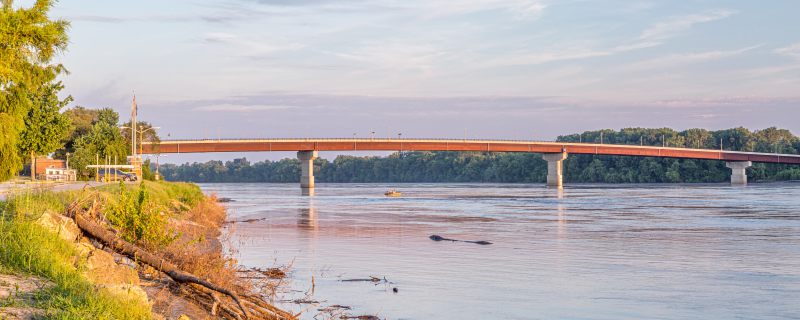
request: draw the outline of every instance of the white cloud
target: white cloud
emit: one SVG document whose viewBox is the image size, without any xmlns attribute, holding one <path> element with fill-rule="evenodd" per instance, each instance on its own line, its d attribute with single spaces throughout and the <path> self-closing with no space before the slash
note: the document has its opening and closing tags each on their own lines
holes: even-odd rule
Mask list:
<svg viewBox="0 0 800 320">
<path fill-rule="evenodd" d="M 437 60 L 447 54 L 447 52 L 430 45 L 423 45 L 403 43 L 384 43 L 382 44 L 371 44 L 346 53 L 335 53 L 337 57 L 344 59 L 369 65 L 370 67 L 382 69 L 391 69 L 401 71 L 420 71 L 426 73 L 431 73 L 437 64 Z"/>
<path fill-rule="evenodd" d="M 248 105 L 226 104 L 219 104 L 213 105 L 193 108 L 197 111 L 224 112 L 247 112 L 262 111 L 283 110 L 296 108 L 295 106 L 277 105 Z"/>
<path fill-rule="evenodd" d="M 303 45 L 296 43 L 290 43 L 279 45 L 269 43 L 265 41 L 258 41 L 232 34 L 219 32 L 214 32 L 205 34 L 204 41 L 208 43 L 217 43 L 234 46 L 245 55 L 250 56 L 260 56 L 282 51 L 298 50 L 304 47 Z"/>
<path fill-rule="evenodd" d="M 628 43 L 614 47 L 614 52 L 623 52 L 654 47 L 662 45 L 667 40 L 680 35 L 697 24 L 711 22 L 723 19 L 735 14 L 735 11 L 725 10 L 715 10 L 704 13 L 688 15 L 670 18 L 654 24 L 642 31 L 638 38 Z"/>
<path fill-rule="evenodd" d="M 721 50 L 679 54 L 673 54 L 647 60 L 631 63 L 622 68 L 629 70 L 643 70 L 660 69 L 710 61 L 728 58 L 740 55 L 763 46 L 760 44 L 733 50 Z"/>
<path fill-rule="evenodd" d="M 396 1 L 387 1 L 385 6 L 400 8 L 412 11 L 416 11 L 418 16 L 433 17 L 438 17 L 468 14 L 478 12 L 493 10 L 504 10 L 519 18 L 526 19 L 534 19 L 539 18 L 547 6 L 543 1 L 535 0 L 461 0 L 457 1 L 445 0 L 424 0 L 420 1 L 398 0 Z"/>
<path fill-rule="evenodd" d="M 641 33 L 639 40 L 648 42 L 665 40 L 674 37 L 691 28 L 697 24 L 711 22 L 723 19 L 735 14 L 735 11 L 725 10 L 716 10 L 705 13 L 688 15 L 672 18 L 655 24 Z"/>
<path fill-rule="evenodd" d="M 796 59 L 800 59 L 800 43 L 796 43 L 789 46 L 781 48 L 774 50 L 775 53 L 782 55 L 788 56 Z"/>
</svg>

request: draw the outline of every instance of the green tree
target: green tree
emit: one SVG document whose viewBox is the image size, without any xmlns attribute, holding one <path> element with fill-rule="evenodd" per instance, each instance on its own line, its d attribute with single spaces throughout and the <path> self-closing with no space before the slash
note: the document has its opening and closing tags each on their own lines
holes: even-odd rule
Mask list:
<svg viewBox="0 0 800 320">
<path fill-rule="evenodd" d="M 79 138 L 90 133 L 94 125 L 100 121 L 115 125 L 118 121 L 118 116 L 115 111 L 109 108 L 97 109 L 90 109 L 80 106 L 75 107 L 64 111 L 64 116 L 70 119 L 71 125 L 68 132 L 62 142 L 63 147 L 55 152 L 55 158 L 65 159 L 65 153 L 75 154 L 75 144 Z"/>
<path fill-rule="evenodd" d="M 61 109 L 65 107 L 73 98 L 68 97 L 63 100 L 58 99 L 57 92 L 64 88 L 60 83 L 56 83 L 49 86 L 44 87 L 44 92 L 36 96 L 33 100 L 35 103 L 34 107 L 30 108 L 24 120 L 25 125 L 20 134 L 20 139 L 18 143 L 19 152 L 22 157 L 30 155 L 32 163 L 36 156 L 49 154 L 57 149 L 62 145 L 62 141 L 69 131 L 70 125 L 70 119 L 61 113 Z"/>
<path fill-rule="evenodd" d="M 55 54 L 65 49 L 68 41 L 66 32 L 69 25 L 65 20 L 50 20 L 47 14 L 53 3 L 48 0 L 38 0 L 29 8 L 14 9 L 11 0 L 3 0 L 0 9 L 0 181 L 6 180 L 18 172 L 22 165 L 20 154 L 20 134 L 24 131 L 25 117 L 32 108 L 40 107 L 36 103 L 40 94 L 55 82 L 57 76 L 65 71 L 62 65 L 52 63 Z"/>
<path fill-rule="evenodd" d="M 130 143 L 123 138 L 121 131 L 115 122 L 119 118 L 114 111 L 110 109 L 103 109 L 99 114 L 98 121 L 92 125 L 91 130 L 86 134 L 79 137 L 75 142 L 75 152 L 71 162 L 78 171 L 81 177 L 87 178 L 93 175 L 94 171 L 86 168 L 86 166 L 96 163 L 98 159 L 101 164 L 106 163 L 106 159 L 113 164 L 121 164 L 126 163 L 130 150 Z"/>
<path fill-rule="evenodd" d="M 157 129 L 150 123 L 145 121 L 137 121 L 137 153 L 138 153 L 142 145 L 139 143 L 144 142 L 160 143 L 160 138 L 157 133 Z M 131 132 L 130 128 L 131 124 L 130 120 L 121 125 L 123 128 L 121 132 L 126 141 L 131 141 Z"/>
</svg>

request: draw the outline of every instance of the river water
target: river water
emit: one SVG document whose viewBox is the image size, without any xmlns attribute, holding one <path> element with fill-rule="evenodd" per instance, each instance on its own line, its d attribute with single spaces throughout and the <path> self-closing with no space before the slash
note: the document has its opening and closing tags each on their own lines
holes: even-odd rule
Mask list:
<svg viewBox="0 0 800 320">
<path fill-rule="evenodd" d="M 351 306 L 350 315 L 371 314 L 391 319 L 800 319 L 800 183 L 753 184 L 745 188 L 717 185 L 568 185 L 562 192 L 539 185 L 502 184 L 318 184 L 315 197 L 302 197 L 297 184 L 200 184 L 204 191 L 235 200 L 227 204 L 230 220 L 239 221 L 230 230 L 237 260 L 246 266 L 263 267 L 292 264 L 292 271 L 282 300 L 305 298 L 321 302 L 317 305 L 280 303 L 283 308 L 304 312 L 303 319 L 325 318 L 316 309 L 332 305 Z M 491 245 L 447 241 L 435 242 L 428 237 L 435 234 L 448 238 L 491 241 Z M 340 280 L 384 276 L 390 283 L 350 282 Z M 382 192 L 393 187 L 404 194 L 399 198 L 386 198 Z M 315 285 L 314 296 L 307 296 L 313 275 Z"/>
</svg>

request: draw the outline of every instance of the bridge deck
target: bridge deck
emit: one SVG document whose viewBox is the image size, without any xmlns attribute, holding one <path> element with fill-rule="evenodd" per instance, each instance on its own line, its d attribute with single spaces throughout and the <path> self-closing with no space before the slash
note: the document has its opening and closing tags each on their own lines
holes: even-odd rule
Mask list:
<svg viewBox="0 0 800 320">
<path fill-rule="evenodd" d="M 577 143 L 504 140 L 466 140 L 422 139 L 310 139 L 234 139 L 212 140 L 166 140 L 156 144 L 148 142 L 143 143 L 143 154 L 168 153 L 250 152 L 289 151 L 452 151 L 550 153 L 567 152 L 573 154 L 586 154 L 701 159 L 728 161 L 747 161 L 767 163 L 800 164 L 800 155 L 759 153 L 715 150 L 647 146 Z"/>
</svg>

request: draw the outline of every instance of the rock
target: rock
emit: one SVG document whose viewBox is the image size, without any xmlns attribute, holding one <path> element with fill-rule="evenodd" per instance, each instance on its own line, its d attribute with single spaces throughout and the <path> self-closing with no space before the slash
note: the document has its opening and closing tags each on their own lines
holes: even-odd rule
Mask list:
<svg viewBox="0 0 800 320">
<path fill-rule="evenodd" d="M 80 256 L 84 257 L 88 257 L 90 255 L 92 251 L 96 250 L 95 246 L 93 245 L 91 241 L 84 237 L 78 242 L 74 244 L 74 246 L 78 252 Z"/>
<path fill-rule="evenodd" d="M 191 320 L 191 318 L 184 314 L 183 314 L 177 319 L 180 320 Z"/>
<path fill-rule="evenodd" d="M 130 267 L 118 265 L 111 254 L 99 249 L 93 249 L 88 255 L 86 259 L 86 270 L 84 274 L 91 282 L 97 285 L 139 285 L 139 278 L 137 272 Z"/>
<path fill-rule="evenodd" d="M 141 287 L 137 285 L 127 284 L 121 284 L 119 285 L 99 285 L 98 288 L 116 296 L 138 301 L 145 304 L 150 304 L 147 294 Z"/>
<path fill-rule="evenodd" d="M 49 212 L 45 212 L 36 222 L 45 228 L 57 234 L 62 238 L 68 241 L 75 241 L 81 233 L 80 230 L 73 220 L 60 214 Z"/>
</svg>

